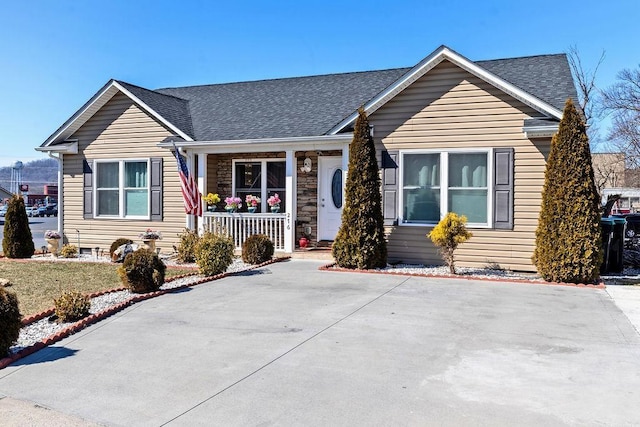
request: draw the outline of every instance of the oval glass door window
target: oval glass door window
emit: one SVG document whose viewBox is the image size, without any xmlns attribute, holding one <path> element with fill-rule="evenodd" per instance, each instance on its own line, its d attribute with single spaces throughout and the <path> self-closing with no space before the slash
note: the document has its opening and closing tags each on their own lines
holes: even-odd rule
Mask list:
<svg viewBox="0 0 640 427">
<path fill-rule="evenodd" d="M 336 208 L 342 208 L 342 169 L 336 169 L 332 177 L 331 194 L 333 203 Z"/>
</svg>

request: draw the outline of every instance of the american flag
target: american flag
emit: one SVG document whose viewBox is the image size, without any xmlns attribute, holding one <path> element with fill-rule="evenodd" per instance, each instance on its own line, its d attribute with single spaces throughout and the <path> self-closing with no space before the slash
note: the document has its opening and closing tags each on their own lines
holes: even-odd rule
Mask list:
<svg viewBox="0 0 640 427">
<path fill-rule="evenodd" d="M 182 194 L 186 213 L 198 216 L 202 216 L 203 211 L 201 195 L 198 189 L 196 180 L 192 173 L 190 174 L 187 166 L 182 157 L 178 152 L 174 144 L 175 155 L 177 160 L 178 172 L 180 177 Z"/>
</svg>

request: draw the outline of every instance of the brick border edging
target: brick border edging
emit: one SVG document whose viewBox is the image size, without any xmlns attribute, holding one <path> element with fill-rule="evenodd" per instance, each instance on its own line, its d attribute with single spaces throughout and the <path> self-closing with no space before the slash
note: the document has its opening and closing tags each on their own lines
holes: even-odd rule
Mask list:
<svg viewBox="0 0 640 427">
<path fill-rule="evenodd" d="M 0 370 L 22 358 L 32 354 L 67 337 L 80 331 L 85 328 L 118 312 L 135 303 L 204 283 L 224 278 L 229 276 L 263 267 L 272 264 L 288 260 L 291 257 L 277 257 L 263 263 L 254 265 L 244 270 L 233 272 L 227 272 L 212 276 L 205 277 L 194 282 L 182 285 L 174 288 L 162 290 L 141 294 L 136 294 L 127 300 L 96 313 L 90 315 L 80 320 L 70 324 L 63 329 L 23 349 L 4 358 L 0 359 Z M 22 320 L 22 325 L 25 326 L 51 315 L 55 312 L 55 308 L 50 308 L 42 312 L 28 317 Z M 89 294 L 90 298 L 96 297 L 109 293 L 116 292 L 128 289 L 124 287 L 101 291 Z M 197 274 L 198 273 L 175 276 L 165 281 L 165 283 L 170 282 Z"/>
<path fill-rule="evenodd" d="M 605 289 L 606 287 L 605 282 L 600 282 L 597 284 L 587 284 L 579 283 L 579 284 L 559 282 L 535 281 L 531 280 L 511 278 L 476 277 L 447 275 L 437 275 L 401 272 L 397 272 L 397 273 L 373 270 L 351 269 L 343 268 L 337 266 L 337 263 L 331 263 L 319 267 L 319 270 L 325 271 L 346 272 L 352 272 L 372 274 L 379 274 L 405 276 L 409 276 L 444 279 L 459 279 L 513 283 L 526 284 L 546 285 L 551 286 L 562 286 L 597 289 Z"/>
</svg>

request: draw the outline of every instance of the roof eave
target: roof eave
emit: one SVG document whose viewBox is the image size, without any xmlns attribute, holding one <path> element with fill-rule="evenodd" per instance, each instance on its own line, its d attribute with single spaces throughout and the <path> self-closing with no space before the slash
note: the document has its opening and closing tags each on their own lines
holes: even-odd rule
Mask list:
<svg viewBox="0 0 640 427">
<path fill-rule="evenodd" d="M 67 139 L 85 123 L 119 91 L 124 94 L 150 114 L 178 135 L 186 140 L 191 141 L 191 137 L 171 123 L 115 80 L 112 79 L 104 86 L 38 148 L 43 148 L 55 145 Z M 40 150 L 44 152 L 50 150 Z"/>
<path fill-rule="evenodd" d="M 35 148 L 36 151 L 43 152 L 51 153 L 70 154 L 78 154 L 78 140 L 69 141 L 62 143 L 57 144 L 44 147 L 39 147 Z"/>
<path fill-rule="evenodd" d="M 371 115 L 399 93 L 446 59 L 517 99 L 549 117 L 562 119 L 562 112 L 548 103 L 536 97 L 481 67 L 453 50 L 443 45 L 430 54 L 389 87 L 365 104 L 364 108 L 367 115 Z M 358 114 L 356 111 L 330 130 L 326 134 L 336 134 L 354 122 Z"/>
<path fill-rule="evenodd" d="M 545 138 L 552 137 L 558 130 L 558 124 L 554 125 L 542 126 L 532 126 L 528 127 L 526 126 L 521 129 L 525 135 L 525 137 L 530 139 L 535 138 Z"/>
</svg>

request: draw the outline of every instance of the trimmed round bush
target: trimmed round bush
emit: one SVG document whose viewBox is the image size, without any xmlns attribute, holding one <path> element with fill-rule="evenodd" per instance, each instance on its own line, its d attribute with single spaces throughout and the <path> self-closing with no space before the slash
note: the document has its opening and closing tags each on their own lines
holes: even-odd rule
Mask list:
<svg viewBox="0 0 640 427">
<path fill-rule="evenodd" d="M 206 276 L 213 276 L 219 274 L 224 273 L 231 264 L 233 260 L 234 246 L 232 238 L 207 232 L 199 240 L 195 247 L 195 261 L 199 267 L 200 273 Z"/>
<path fill-rule="evenodd" d="M 19 311 L 19 306 L 16 294 L 8 291 L 1 287 L 0 288 L 0 358 L 9 354 L 10 347 L 15 343 L 18 338 L 21 327 L 21 321 L 22 317 Z"/>
<path fill-rule="evenodd" d="M 91 302 L 89 297 L 77 291 L 66 291 L 57 298 L 54 299 L 55 313 L 58 318 L 58 322 L 70 322 L 79 320 L 89 315 L 89 313 Z"/>
<path fill-rule="evenodd" d="M 115 250 L 117 249 L 121 246 L 127 244 L 131 244 L 134 242 L 130 239 L 126 238 L 117 238 L 111 245 L 109 251 L 109 256 L 112 260 Z"/>
<path fill-rule="evenodd" d="M 127 255 L 124 260 L 122 265 L 117 270 L 124 285 L 128 287 L 133 293 L 143 293 L 157 291 L 164 284 L 166 266 L 154 252 L 143 248 L 135 251 Z"/>
<path fill-rule="evenodd" d="M 180 239 L 177 250 L 178 252 L 177 261 L 184 263 L 191 263 L 195 261 L 195 248 L 199 238 L 198 232 L 194 230 L 185 229 L 182 233 L 178 235 L 179 239 Z"/>
<path fill-rule="evenodd" d="M 242 247 L 242 259 L 245 263 L 252 264 L 259 264 L 271 260 L 274 253 L 274 244 L 265 234 L 255 234 L 247 238 Z"/>
<path fill-rule="evenodd" d="M 78 251 L 77 247 L 75 245 L 67 244 L 68 245 L 64 245 L 60 251 L 60 255 L 64 258 L 73 258 L 77 257 Z"/>
</svg>

